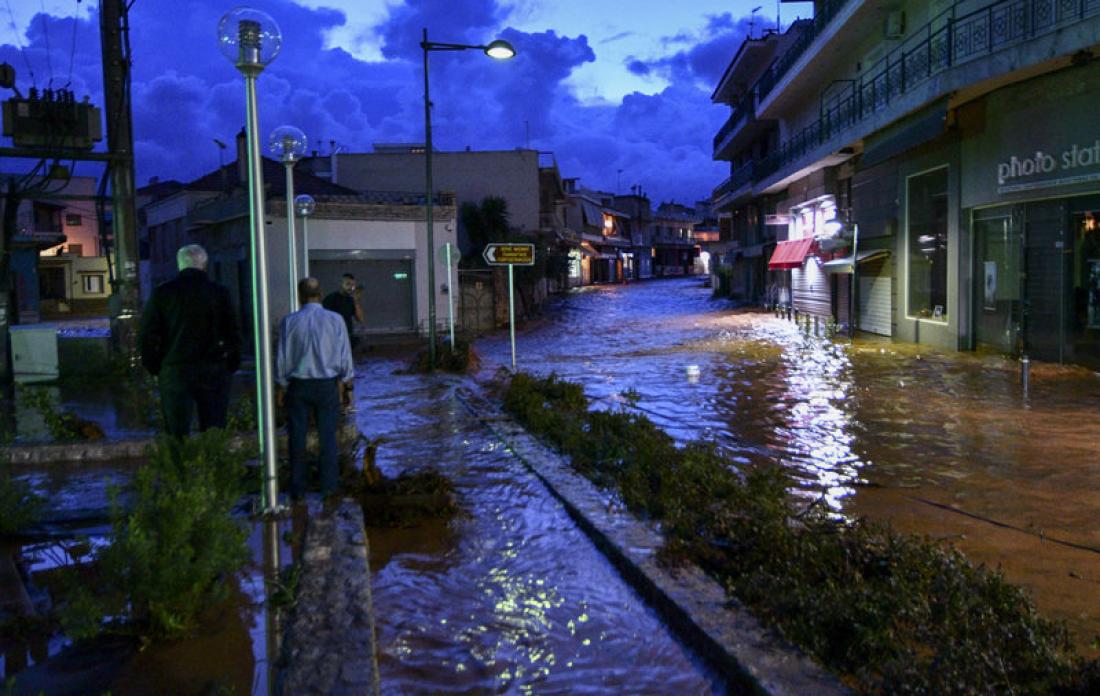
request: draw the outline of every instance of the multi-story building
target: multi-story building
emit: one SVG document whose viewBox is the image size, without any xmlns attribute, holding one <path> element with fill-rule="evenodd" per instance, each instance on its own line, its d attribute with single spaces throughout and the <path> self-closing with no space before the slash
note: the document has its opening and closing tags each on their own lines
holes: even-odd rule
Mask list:
<svg viewBox="0 0 1100 696">
<path fill-rule="evenodd" d="M 794 24 L 785 34 L 745 41 L 715 93 L 715 101 L 739 105 L 715 141 L 715 157 L 731 161 L 731 177 L 715 190 L 714 200 L 736 236 L 736 214 L 755 204 L 758 229 L 779 231 L 768 267 L 790 275 L 782 280 L 796 309 L 812 314 L 834 316 L 863 330 L 951 349 L 986 349 L 1100 366 L 1100 139 L 1091 96 L 1100 85 L 1100 0 L 947 0 L 879 2 L 868 0 L 817 0 L 814 19 Z"/>
<path fill-rule="evenodd" d="M 564 179 L 567 202 L 565 210 L 566 227 L 579 233 L 580 246 L 570 257 L 570 261 L 581 280 L 581 284 L 620 283 L 634 276 L 634 257 L 630 215 L 614 207 L 615 195 L 581 187 L 577 179 Z"/>
<path fill-rule="evenodd" d="M 651 223 L 651 235 L 654 272 L 656 276 L 690 275 L 697 272 L 695 261 L 700 253 L 694 238 L 695 214 L 694 209 L 675 203 L 667 202 L 659 205 L 653 215 Z"/>
<path fill-rule="evenodd" d="M 73 176 L 64 181 L 52 182 L 44 186 L 46 191 L 30 194 L 21 203 L 16 214 L 16 234 L 14 238 L 11 260 L 16 290 L 17 318 L 20 323 L 33 323 L 45 319 L 60 319 L 74 316 L 105 315 L 110 291 L 107 251 L 100 235 L 96 206 L 92 197 L 97 193 L 97 180 L 92 177 Z"/>
</svg>

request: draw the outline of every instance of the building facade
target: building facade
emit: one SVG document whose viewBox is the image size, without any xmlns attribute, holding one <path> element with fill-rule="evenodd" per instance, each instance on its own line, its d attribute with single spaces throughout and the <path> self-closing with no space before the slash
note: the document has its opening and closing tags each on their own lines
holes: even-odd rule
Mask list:
<svg viewBox="0 0 1100 696">
<path fill-rule="evenodd" d="M 1100 139 L 1090 99 L 1100 77 L 1100 0 L 987 0 L 878 3 L 864 0 L 815 1 L 815 18 L 794 24 L 783 35 L 745 42 L 715 93 L 714 101 L 752 104 L 733 115 L 715 142 L 715 156 L 737 166 L 713 194 L 734 237 L 736 213 L 753 204 L 778 233 L 769 264 L 789 293 L 778 293 L 802 312 L 832 317 L 866 331 L 948 349 L 981 350 L 1100 366 L 1100 258 L 1095 218 L 1100 212 Z"/>
</svg>

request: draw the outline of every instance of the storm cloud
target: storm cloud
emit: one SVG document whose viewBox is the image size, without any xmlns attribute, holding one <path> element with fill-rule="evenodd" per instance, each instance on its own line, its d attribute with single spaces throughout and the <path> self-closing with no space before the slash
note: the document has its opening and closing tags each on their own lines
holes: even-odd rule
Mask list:
<svg viewBox="0 0 1100 696">
<path fill-rule="evenodd" d="M 726 114 L 708 101 L 710 92 L 745 33 L 747 22 L 724 15 L 712 17 L 697 37 L 678 35 L 661 44 L 668 54 L 632 59 L 631 72 L 666 77 L 671 85 L 655 94 L 632 93 L 617 103 L 581 102 L 565 83 L 576 68 L 597 59 L 597 49 L 585 35 L 565 36 L 552 29 L 528 33 L 509 27 L 507 6 L 496 0 L 411 0 L 395 7 L 374 31 L 381 40 L 381 60 L 365 61 L 338 47 L 326 46 L 324 37 L 347 22 L 341 11 L 304 8 L 288 0 L 255 3 L 279 22 L 284 36 L 282 53 L 258 79 L 259 109 L 262 134 L 289 122 L 309 134 L 312 147 L 326 153 L 332 141 L 349 151 L 369 151 L 375 142 L 423 142 L 423 91 L 421 29 L 426 26 L 432 41 L 480 44 L 501 36 L 517 47 L 517 56 L 511 61 L 492 61 L 478 51 L 431 53 L 430 64 L 434 141 L 440 149 L 507 149 L 526 146 L 555 153 L 563 177 L 580 177 L 584 185 L 609 189 L 639 185 L 657 201 L 672 200 L 688 203 L 707 197 L 725 169 L 711 160 L 711 140 Z M 135 149 L 139 184 L 154 176 L 190 180 L 218 166 L 217 139 L 230 144 L 244 122 L 244 81 L 218 50 L 215 31 L 227 5 L 210 0 L 176 3 L 138 1 L 131 10 Z M 98 20 L 93 13 L 76 18 L 36 15 L 19 44 L 0 44 L 0 59 L 15 66 L 23 93 L 34 83 L 39 87 L 70 85 L 79 98 L 85 95 L 102 104 Z M 69 49 L 75 26 L 75 52 Z"/>
</svg>

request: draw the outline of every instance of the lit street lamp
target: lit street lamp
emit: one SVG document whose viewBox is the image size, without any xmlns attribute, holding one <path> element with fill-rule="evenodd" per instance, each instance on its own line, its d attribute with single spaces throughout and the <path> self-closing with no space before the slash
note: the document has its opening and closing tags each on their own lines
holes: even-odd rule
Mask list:
<svg viewBox="0 0 1100 696">
<path fill-rule="evenodd" d="M 295 197 L 294 201 L 296 213 L 302 217 L 302 237 L 303 259 L 303 277 L 309 277 L 310 273 L 309 266 L 308 218 L 315 211 L 315 202 L 312 196 L 306 194 L 302 194 Z"/>
<path fill-rule="evenodd" d="M 281 33 L 275 21 L 263 11 L 238 6 L 223 16 L 217 28 L 221 52 L 244 75 L 246 90 L 248 169 L 253 319 L 253 332 L 256 360 L 256 379 L 259 440 L 263 465 L 263 513 L 273 513 L 279 511 L 272 368 L 272 352 L 269 337 L 269 306 L 267 290 L 268 277 L 266 255 L 264 221 L 264 196 L 260 147 L 257 138 L 259 124 L 257 112 L 256 79 L 263 70 L 278 54 L 281 47 Z"/>
<path fill-rule="evenodd" d="M 429 51 L 460 51 L 472 49 L 482 50 L 489 57 L 500 60 L 512 58 L 515 54 L 515 50 L 508 42 L 498 39 L 486 45 L 474 45 L 432 42 L 428 40 L 427 29 L 423 28 L 421 45 L 423 52 L 425 134 L 426 172 L 426 197 L 425 201 L 427 230 L 427 267 L 429 330 L 429 370 L 434 369 L 436 360 L 436 318 L 435 275 L 434 271 L 435 257 L 433 219 L 433 193 L 432 164 L 433 152 L 431 122 L 431 105 L 429 89 Z"/>
<path fill-rule="evenodd" d="M 289 294 L 290 295 L 289 308 L 290 313 L 298 310 L 298 302 L 296 286 L 298 278 L 294 205 L 295 198 L 293 176 L 293 167 L 306 151 L 308 144 L 305 134 L 298 128 L 288 125 L 276 128 L 270 135 L 269 146 L 273 154 L 279 157 L 284 165 L 286 174 L 286 198 L 288 242 Z"/>
</svg>

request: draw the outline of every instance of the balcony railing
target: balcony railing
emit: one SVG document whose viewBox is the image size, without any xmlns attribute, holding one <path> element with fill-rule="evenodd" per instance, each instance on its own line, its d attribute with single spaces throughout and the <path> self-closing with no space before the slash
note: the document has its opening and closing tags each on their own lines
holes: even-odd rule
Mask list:
<svg viewBox="0 0 1100 696">
<path fill-rule="evenodd" d="M 716 154 L 723 141 L 746 119 L 754 117 L 755 113 L 755 93 L 751 89 L 739 102 L 732 112 L 730 116 L 714 138 L 713 143 L 713 149 Z"/>
<path fill-rule="evenodd" d="M 733 172 L 730 177 L 712 191 L 712 201 L 717 201 L 724 196 L 740 189 L 745 186 L 750 184 L 755 180 L 754 173 L 758 161 L 749 161 Z"/>
<path fill-rule="evenodd" d="M 786 164 L 796 161 L 842 132 L 883 109 L 930 78 L 952 67 L 964 64 L 1011 45 L 1038 37 L 1100 13 L 1100 0 L 999 0 L 960 17 L 953 17 L 954 8 L 945 11 L 873 65 L 865 74 L 823 105 L 820 118 L 786 141 L 770 155 L 757 161 L 754 181 L 759 181 L 773 174 Z"/>
<path fill-rule="evenodd" d="M 758 95 L 760 100 L 764 99 L 785 75 L 793 65 L 824 29 L 846 4 L 849 0 L 828 0 L 818 6 L 816 15 L 791 46 L 774 60 L 770 66 L 758 80 L 754 88 Z"/>
</svg>

